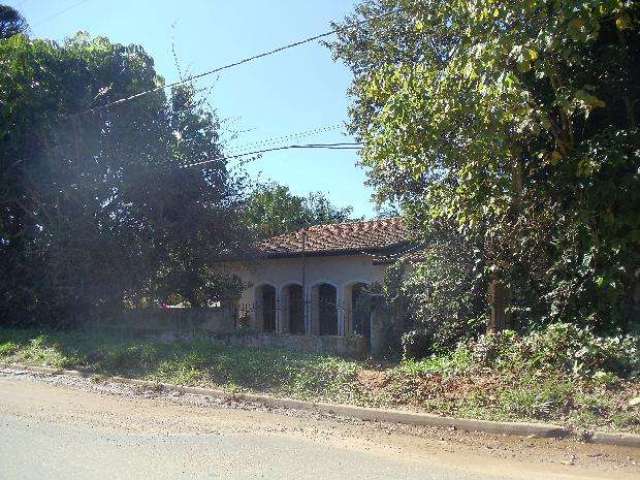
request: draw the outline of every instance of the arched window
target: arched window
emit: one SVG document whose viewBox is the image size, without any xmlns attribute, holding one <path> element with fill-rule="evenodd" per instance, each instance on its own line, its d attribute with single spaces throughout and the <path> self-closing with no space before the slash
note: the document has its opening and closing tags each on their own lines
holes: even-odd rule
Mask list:
<svg viewBox="0 0 640 480">
<path fill-rule="evenodd" d="M 313 306 L 312 304 L 313 317 L 312 321 L 316 324 L 315 330 L 321 335 L 337 335 L 338 331 L 337 288 L 332 285 L 327 283 L 323 283 L 312 287 L 312 296 Z"/>
<path fill-rule="evenodd" d="M 282 312 L 283 318 L 283 323 L 286 330 L 291 334 L 298 335 L 305 334 L 304 305 L 304 298 L 303 287 L 298 284 L 291 284 L 283 287 L 283 308 Z"/>
<path fill-rule="evenodd" d="M 275 332 L 276 328 L 276 290 L 274 286 L 264 284 L 256 289 L 256 322 L 259 329 L 265 332 Z"/>
<path fill-rule="evenodd" d="M 351 323 L 352 333 L 358 335 L 362 335 L 368 338 L 370 337 L 370 327 L 371 303 L 370 298 L 367 294 L 368 285 L 364 283 L 355 283 L 350 288 L 350 298 L 349 307 L 351 318 Z"/>
</svg>

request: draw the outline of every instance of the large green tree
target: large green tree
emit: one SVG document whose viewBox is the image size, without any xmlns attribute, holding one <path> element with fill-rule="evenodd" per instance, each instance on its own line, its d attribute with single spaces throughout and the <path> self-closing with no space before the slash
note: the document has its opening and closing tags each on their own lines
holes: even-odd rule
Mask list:
<svg viewBox="0 0 640 480">
<path fill-rule="evenodd" d="M 468 253 L 482 269 L 481 274 L 511 291 L 510 309 L 515 324 L 524 327 L 559 319 L 593 325 L 601 329 L 632 328 L 640 316 L 640 145 L 638 125 L 640 118 L 640 7 L 638 2 L 614 0 L 516 0 L 508 2 L 492 0 L 362 0 L 351 20 L 369 20 L 364 27 L 343 30 L 332 47 L 336 57 L 346 62 L 353 71 L 352 129 L 365 146 L 361 155 L 381 198 L 399 199 L 410 217 L 428 235 L 434 222 L 450 222 L 474 247 Z"/>
<path fill-rule="evenodd" d="M 218 142 L 216 117 L 204 108 L 189 86 L 174 90 L 169 98 L 161 90 L 109 108 L 90 109 L 162 85 L 150 58 L 141 47 L 112 44 L 106 39 L 80 34 L 61 45 L 20 35 L 0 41 L 0 108 L 0 214 L 0 307 L 5 321 L 66 321 L 81 317 L 99 308 L 119 306 L 125 298 L 134 301 L 142 295 L 158 300 L 177 292 L 198 306 L 223 289 L 225 283 L 215 272 L 215 258 L 239 248 L 244 237 L 238 212 L 239 189 L 234 179 L 227 173 Z M 186 163 L 210 161 L 198 167 L 182 168 Z"/>
<path fill-rule="evenodd" d="M 352 207 L 339 208 L 334 206 L 323 192 L 313 192 L 306 196 L 294 195 L 287 186 L 274 183 L 266 184 L 258 184 L 249 195 L 243 209 L 245 221 L 258 237 L 263 238 L 274 236 L 314 225 L 345 222 L 352 220 Z"/>
</svg>

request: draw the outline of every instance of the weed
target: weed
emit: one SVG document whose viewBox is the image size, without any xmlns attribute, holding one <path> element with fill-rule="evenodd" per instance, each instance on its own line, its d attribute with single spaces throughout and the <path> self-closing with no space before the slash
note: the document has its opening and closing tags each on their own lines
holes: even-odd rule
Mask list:
<svg viewBox="0 0 640 480">
<path fill-rule="evenodd" d="M 522 341 L 509 333 L 497 339 L 488 338 L 463 344 L 448 354 L 380 366 L 327 355 L 299 353 L 275 349 L 242 348 L 222 346 L 203 339 L 169 343 L 78 332 L 49 332 L 0 328 L 0 360 L 33 365 L 50 365 L 60 368 L 86 368 L 94 372 L 92 382 L 101 382 L 106 377 L 116 375 L 147 379 L 160 383 L 222 387 L 231 392 L 249 391 L 266 392 L 279 396 L 381 407 L 410 407 L 440 414 L 499 420 L 551 420 L 588 428 L 601 427 L 640 432 L 640 407 L 627 407 L 628 399 L 637 395 L 638 381 L 632 378 L 624 380 L 617 376 L 624 353 L 634 349 L 629 340 L 601 341 L 586 335 L 586 341 L 599 345 L 581 356 L 584 368 L 575 370 L 567 359 L 582 341 L 559 345 L 564 341 L 558 331 L 550 332 L 546 341 L 538 337 Z M 558 353 L 538 343 L 552 344 L 569 350 Z"/>
</svg>

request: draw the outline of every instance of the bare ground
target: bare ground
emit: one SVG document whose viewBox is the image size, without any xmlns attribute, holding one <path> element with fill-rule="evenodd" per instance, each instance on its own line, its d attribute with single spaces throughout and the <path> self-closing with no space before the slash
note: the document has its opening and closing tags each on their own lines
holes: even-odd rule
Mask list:
<svg viewBox="0 0 640 480">
<path fill-rule="evenodd" d="M 236 402 L 226 402 L 202 395 L 184 394 L 134 387 L 94 378 L 79 378 L 61 375 L 43 376 L 15 370 L 0 370 L 0 415 L 59 425 L 81 425 L 106 432 L 119 432 L 128 435 L 186 435 L 241 434 L 290 441 L 297 440 L 337 451 L 372 454 L 380 461 L 414 462 L 458 472 L 460 476 L 444 476 L 436 478 L 624 478 L 640 479 L 640 450 L 587 444 L 566 440 L 516 438 L 464 432 L 440 428 L 403 426 L 368 422 L 288 410 L 270 410 L 258 405 Z"/>
</svg>

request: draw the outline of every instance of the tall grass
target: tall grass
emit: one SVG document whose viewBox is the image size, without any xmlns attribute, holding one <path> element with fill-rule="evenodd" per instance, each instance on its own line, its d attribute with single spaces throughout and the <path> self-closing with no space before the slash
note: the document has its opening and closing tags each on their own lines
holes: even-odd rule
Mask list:
<svg viewBox="0 0 640 480">
<path fill-rule="evenodd" d="M 636 379 L 621 379 L 611 372 L 579 377 L 563 368 L 540 369 L 522 361 L 492 365 L 478 361 L 476 350 L 461 347 L 446 355 L 436 356 L 418 361 L 409 360 L 383 366 L 326 355 L 298 353 L 285 350 L 221 346 L 205 339 L 169 342 L 126 338 L 116 335 L 75 332 L 49 332 L 0 328 L 0 362 L 63 368 L 83 368 L 101 375 L 117 375 L 176 384 L 223 387 L 233 391 L 241 390 L 264 392 L 278 396 L 380 407 L 404 407 L 443 414 L 486 419 L 537 420 L 551 421 L 587 427 L 604 427 L 640 432 L 640 405 L 629 406 L 630 399 L 640 396 L 640 382 Z"/>
</svg>

